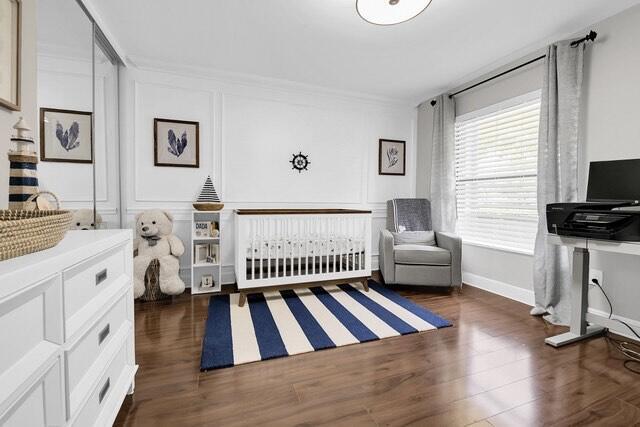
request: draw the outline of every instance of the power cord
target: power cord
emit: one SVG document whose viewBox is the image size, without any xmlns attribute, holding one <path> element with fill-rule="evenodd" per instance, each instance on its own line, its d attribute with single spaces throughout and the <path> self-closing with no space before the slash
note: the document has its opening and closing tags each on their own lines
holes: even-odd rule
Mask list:
<svg viewBox="0 0 640 427">
<path fill-rule="evenodd" d="M 615 339 L 607 335 L 606 338 L 615 348 L 627 358 L 623 364 L 626 369 L 636 374 L 640 375 L 640 345 L 635 343 L 622 340 Z M 597 279 L 594 278 L 590 281 L 598 287 L 608 303 L 610 309 L 608 319 L 616 321 L 628 328 L 640 341 L 640 335 L 627 323 L 621 320 L 612 318 L 613 314 L 613 306 L 611 301 Z"/>
</svg>

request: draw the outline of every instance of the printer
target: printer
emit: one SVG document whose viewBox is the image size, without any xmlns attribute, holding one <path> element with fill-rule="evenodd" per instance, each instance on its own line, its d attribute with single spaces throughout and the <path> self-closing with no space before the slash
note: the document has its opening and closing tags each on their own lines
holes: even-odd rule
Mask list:
<svg viewBox="0 0 640 427">
<path fill-rule="evenodd" d="M 640 241 L 640 159 L 591 162 L 589 170 L 589 176 L 586 202 L 571 203 L 558 203 L 548 204 L 546 208 L 547 229 L 549 233 L 560 235 L 582 237 L 597 239 L 625 241 Z"/>
</svg>

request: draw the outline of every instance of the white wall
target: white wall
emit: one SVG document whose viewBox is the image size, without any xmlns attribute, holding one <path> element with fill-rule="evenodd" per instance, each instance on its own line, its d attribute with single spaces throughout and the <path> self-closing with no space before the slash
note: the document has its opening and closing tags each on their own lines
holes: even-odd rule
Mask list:
<svg viewBox="0 0 640 427">
<path fill-rule="evenodd" d="M 583 158 L 580 179 L 581 198 L 585 198 L 588 162 L 592 161 L 628 158 L 640 158 L 640 80 L 640 49 L 636 42 L 640 39 L 640 5 L 604 21 L 594 26 L 594 30 L 598 32 L 597 42 L 587 50 L 585 58 L 585 69 L 583 115 Z M 604 286 L 611 299 L 618 315 L 640 321 L 640 264 L 637 257 L 593 253 L 591 266 L 604 271 Z M 609 309 L 597 290 L 592 289 L 590 297 L 596 307 L 602 310 Z"/>
<path fill-rule="evenodd" d="M 22 0 L 22 42 L 21 83 L 21 111 L 16 112 L 0 107 L 0 209 L 6 209 L 8 205 L 9 162 L 6 154 L 10 148 L 9 137 L 15 133 L 12 127 L 18 120 L 19 116 L 24 116 L 29 125 L 34 129 L 37 123 L 36 92 L 37 83 L 36 72 L 36 0 Z"/>
<path fill-rule="evenodd" d="M 388 103 L 378 100 L 348 96 L 292 84 L 209 78 L 202 70 L 171 72 L 130 67 L 122 71 L 120 89 L 124 192 L 127 224 L 132 225 L 136 213 L 149 208 L 167 209 L 175 215 L 177 232 L 186 244 L 189 240 L 191 203 L 197 195 L 207 175 L 211 174 L 226 209 L 222 226 L 227 228 L 227 236 L 233 236 L 232 209 L 243 207 L 338 207 L 371 208 L 374 213 L 374 243 L 386 219 L 385 200 L 396 197 L 411 197 L 415 195 L 415 157 L 416 109 L 411 106 Z M 200 169 L 157 167 L 153 166 L 153 119 L 157 117 L 198 121 L 200 125 Z M 378 138 L 407 140 L 407 174 L 403 177 L 377 175 Z M 223 245 L 223 281 L 233 281 L 233 238 L 227 237 Z M 309 155 L 310 171 L 299 173 L 291 169 L 290 157 L 299 151 Z M 185 278 L 190 260 L 188 254 L 180 259 Z M 377 242 L 374 246 L 374 266 L 377 266 Z"/>
<path fill-rule="evenodd" d="M 586 173 L 589 161 L 626 158 L 640 158 L 640 129 L 636 118 L 640 112 L 640 51 L 633 41 L 640 40 L 640 5 L 589 27 L 598 33 L 598 40 L 586 49 L 583 109 L 583 124 L 581 158 L 580 192 L 583 199 L 586 189 Z M 532 256 L 463 244 L 463 268 L 465 281 L 526 302 L 533 302 L 532 270 L 533 260 Z M 616 309 L 616 314 L 640 322 L 640 310 L 637 304 L 640 299 L 640 286 L 636 286 L 640 275 L 640 265 L 634 258 L 597 254 L 592 255 L 592 267 L 604 270 L 605 287 Z M 456 97 L 456 114 L 460 115 L 539 88 L 542 83 L 542 67 L 539 63 Z M 419 108 L 418 123 L 419 146 L 418 153 L 426 153 L 431 151 L 431 134 L 427 132 L 421 133 L 420 129 L 431 129 L 433 111 L 427 99 Z M 605 311 L 606 305 L 597 290 L 591 288 L 590 297 L 593 309 Z M 418 188 L 424 188 L 424 183 L 419 182 L 429 175 L 430 163 L 419 162 L 417 177 Z M 530 56 L 535 56 L 541 52 L 532 52 Z"/>
</svg>

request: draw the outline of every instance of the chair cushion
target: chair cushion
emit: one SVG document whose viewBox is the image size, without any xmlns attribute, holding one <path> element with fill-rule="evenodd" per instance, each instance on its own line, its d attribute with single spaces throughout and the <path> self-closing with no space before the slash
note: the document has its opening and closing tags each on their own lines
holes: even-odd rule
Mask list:
<svg viewBox="0 0 640 427">
<path fill-rule="evenodd" d="M 451 255 L 449 251 L 436 246 L 418 245 L 406 244 L 404 245 L 394 245 L 394 259 L 396 263 L 401 264 L 424 265 L 451 265 Z"/>
<path fill-rule="evenodd" d="M 397 245 L 413 244 L 414 245 L 427 245 L 434 246 L 436 243 L 434 231 L 406 231 L 398 233 L 392 232 L 394 240 L 394 244 Z"/>
</svg>

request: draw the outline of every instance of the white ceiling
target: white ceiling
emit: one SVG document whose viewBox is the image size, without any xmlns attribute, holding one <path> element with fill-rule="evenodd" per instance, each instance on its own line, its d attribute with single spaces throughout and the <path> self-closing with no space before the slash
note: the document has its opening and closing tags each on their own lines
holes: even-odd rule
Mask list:
<svg viewBox="0 0 640 427">
<path fill-rule="evenodd" d="M 460 83 L 467 77 L 518 52 L 526 53 L 543 46 L 551 40 L 583 30 L 590 25 L 640 2 L 631 0 L 434 0 L 427 10 L 411 21 L 394 26 L 376 26 L 365 22 L 357 14 L 353 0 L 92 0 L 94 8 L 131 61 L 164 63 L 168 66 L 195 66 L 304 83 L 335 89 L 389 97 L 415 103 Z"/>
<path fill-rule="evenodd" d="M 36 28 L 37 34 L 38 52 L 45 54 L 59 54 L 64 56 L 91 59 L 92 45 L 92 25 L 90 20 L 82 10 L 75 0 L 37 0 L 37 24 Z"/>
</svg>

